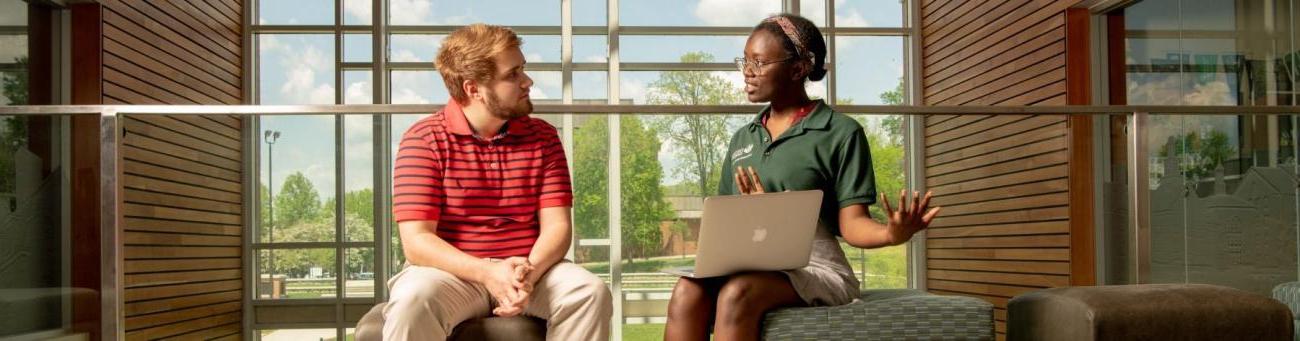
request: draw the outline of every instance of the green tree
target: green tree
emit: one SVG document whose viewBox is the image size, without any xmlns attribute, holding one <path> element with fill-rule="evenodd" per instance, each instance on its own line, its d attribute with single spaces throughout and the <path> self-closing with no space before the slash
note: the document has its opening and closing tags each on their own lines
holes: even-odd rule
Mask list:
<svg viewBox="0 0 1300 341">
<path fill-rule="evenodd" d="M 716 194 L 720 168 L 728 143 L 733 119 L 723 114 L 680 114 L 663 116 L 651 121 L 660 138 L 675 145 L 675 155 L 681 162 L 670 171 L 695 184 L 695 194 L 703 196 Z M 706 71 L 665 71 L 650 85 L 648 98 L 649 104 L 672 105 L 712 105 L 741 103 L 743 91 L 726 79 Z M 715 59 L 712 55 L 702 52 L 690 52 L 680 58 L 681 63 L 710 63 Z"/>
<path fill-rule="evenodd" d="M 29 62 L 29 56 L 23 56 L 15 58 L 15 68 L 16 72 L 7 72 L 0 76 L 0 95 L 8 99 L 7 105 L 24 105 L 28 104 L 29 84 L 27 71 Z"/>
<path fill-rule="evenodd" d="M 27 119 L 22 117 L 0 117 L 0 160 L 0 193 L 12 193 L 16 190 L 15 177 L 15 152 L 27 145 Z M 17 72 L 7 72 L 0 75 L 0 95 L 8 100 L 7 105 L 28 105 L 28 76 L 27 71 L 28 59 L 27 55 L 15 58 Z"/>
<path fill-rule="evenodd" d="M 301 222 L 314 220 L 322 214 L 320 196 L 312 183 L 300 172 L 295 172 L 284 179 L 283 183 L 274 199 L 274 225 L 279 226 L 290 226 Z"/>
<path fill-rule="evenodd" d="M 657 156 L 661 146 L 653 130 L 644 126 L 639 118 L 633 117 L 620 117 L 621 172 L 621 227 L 624 259 L 631 261 L 635 258 L 656 255 L 662 244 L 661 222 L 671 219 L 673 213 L 668 202 L 664 200 L 660 183 L 662 172 Z M 575 207 L 575 228 L 579 236 L 588 237 L 604 235 L 608 225 L 607 164 L 609 150 L 608 135 L 608 120 L 599 118 L 586 121 L 575 133 L 575 174 L 581 175 L 574 178 Z"/>
</svg>

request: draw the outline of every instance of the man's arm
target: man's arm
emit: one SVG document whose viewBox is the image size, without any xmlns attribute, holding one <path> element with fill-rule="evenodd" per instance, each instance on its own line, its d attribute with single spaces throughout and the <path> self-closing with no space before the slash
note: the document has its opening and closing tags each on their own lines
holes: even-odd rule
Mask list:
<svg viewBox="0 0 1300 341">
<path fill-rule="evenodd" d="M 554 265 L 560 261 L 567 252 L 571 243 L 572 229 L 570 207 L 564 206 L 545 207 L 539 211 L 540 230 L 539 235 L 527 260 L 533 265 L 533 270 L 528 274 L 526 282 L 531 286 Z"/>
<path fill-rule="evenodd" d="M 462 279 L 477 283 L 483 283 L 487 270 L 491 268 L 492 262 L 467 254 L 451 245 L 436 235 L 438 221 L 424 220 L 418 221 L 404 221 L 398 223 L 400 239 L 403 246 L 403 252 L 408 262 L 414 265 L 431 267 L 446 271 Z"/>
</svg>

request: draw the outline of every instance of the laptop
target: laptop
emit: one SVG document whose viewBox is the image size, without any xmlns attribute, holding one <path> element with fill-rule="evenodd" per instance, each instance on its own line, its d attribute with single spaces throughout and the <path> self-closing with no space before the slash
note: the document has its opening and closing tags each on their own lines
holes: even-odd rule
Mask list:
<svg viewBox="0 0 1300 341">
<path fill-rule="evenodd" d="M 819 209 L 823 193 L 819 190 L 807 190 L 745 195 L 705 197 L 695 266 L 663 269 L 664 273 L 693 278 L 704 278 L 722 276 L 745 271 L 771 271 L 795 269 L 809 264 L 813 239 L 817 226 Z"/>
</svg>

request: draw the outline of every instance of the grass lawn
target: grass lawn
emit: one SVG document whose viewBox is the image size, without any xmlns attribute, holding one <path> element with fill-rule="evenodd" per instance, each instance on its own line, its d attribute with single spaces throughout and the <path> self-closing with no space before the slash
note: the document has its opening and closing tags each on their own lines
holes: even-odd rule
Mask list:
<svg viewBox="0 0 1300 341">
<path fill-rule="evenodd" d="M 622 332 L 623 340 L 628 341 L 659 341 L 663 340 L 663 336 L 664 324 L 624 324 Z"/>
</svg>

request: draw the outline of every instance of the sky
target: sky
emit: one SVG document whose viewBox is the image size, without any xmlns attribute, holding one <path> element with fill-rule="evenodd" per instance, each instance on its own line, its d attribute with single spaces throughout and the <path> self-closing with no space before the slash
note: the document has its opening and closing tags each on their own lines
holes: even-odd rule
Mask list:
<svg viewBox="0 0 1300 341">
<path fill-rule="evenodd" d="M 334 39 L 330 34 L 280 34 L 258 36 L 260 104 L 335 104 Z M 560 1 L 504 1 L 390 0 L 390 25 L 460 25 L 477 22 L 506 25 L 558 26 L 560 22 Z M 325 198 L 334 196 L 334 123 L 330 117 L 264 117 L 261 127 L 282 132 L 274 147 L 274 177 L 277 188 L 290 173 L 303 171 Z M 837 73 L 838 97 L 859 104 L 879 104 L 879 94 L 894 88 L 903 73 L 903 37 L 841 37 L 836 41 L 838 61 L 831 66 Z M 767 16 L 780 11 L 780 0 L 621 0 L 618 20 L 624 26 L 752 26 Z M 742 54 L 745 36 L 621 36 L 619 56 L 622 62 L 676 62 L 684 53 L 700 51 L 712 54 L 716 62 L 728 62 Z M 801 0 L 804 13 L 825 13 L 825 1 L 835 1 L 836 23 L 842 27 L 896 27 L 902 24 L 902 8 L 898 0 Z M 369 118 L 357 117 L 344 122 L 346 191 L 369 187 L 373 181 L 369 157 L 371 146 Z M 334 19 L 330 0 L 261 0 L 260 24 L 331 25 Z M 449 98 L 437 71 L 403 71 L 395 71 L 390 75 L 392 103 L 442 104 Z M 391 35 L 389 56 L 391 61 L 430 63 L 444 35 Z M 522 49 L 528 62 L 560 62 L 561 37 L 555 36 L 524 36 Z M 343 103 L 371 103 L 372 76 L 369 71 L 345 71 L 341 82 Z M 620 72 L 620 98 L 643 104 L 651 84 L 660 72 Z M 604 71 L 574 73 L 575 99 L 605 99 L 608 77 Z M 574 62 L 600 63 L 608 60 L 605 35 L 574 37 Z M 573 0 L 574 25 L 606 26 L 606 9 L 604 0 Z M 561 99 L 562 89 L 561 72 L 530 71 L 535 83 L 532 93 L 535 99 Z M 343 37 L 342 60 L 352 62 L 371 62 L 371 37 L 367 34 L 350 34 Z M 345 24 L 369 24 L 372 14 L 369 0 L 344 0 L 342 19 Z M 668 143 L 658 156 L 665 169 L 665 185 L 682 181 L 667 170 L 678 163 Z M 394 117 L 393 141 L 419 116 Z M 742 76 L 736 71 L 714 73 L 742 89 Z M 811 95 L 826 96 L 826 81 L 809 83 Z M 261 177 L 266 180 L 269 153 L 263 152 Z M 809 14 L 808 19 L 824 25 L 825 16 Z"/>
</svg>

